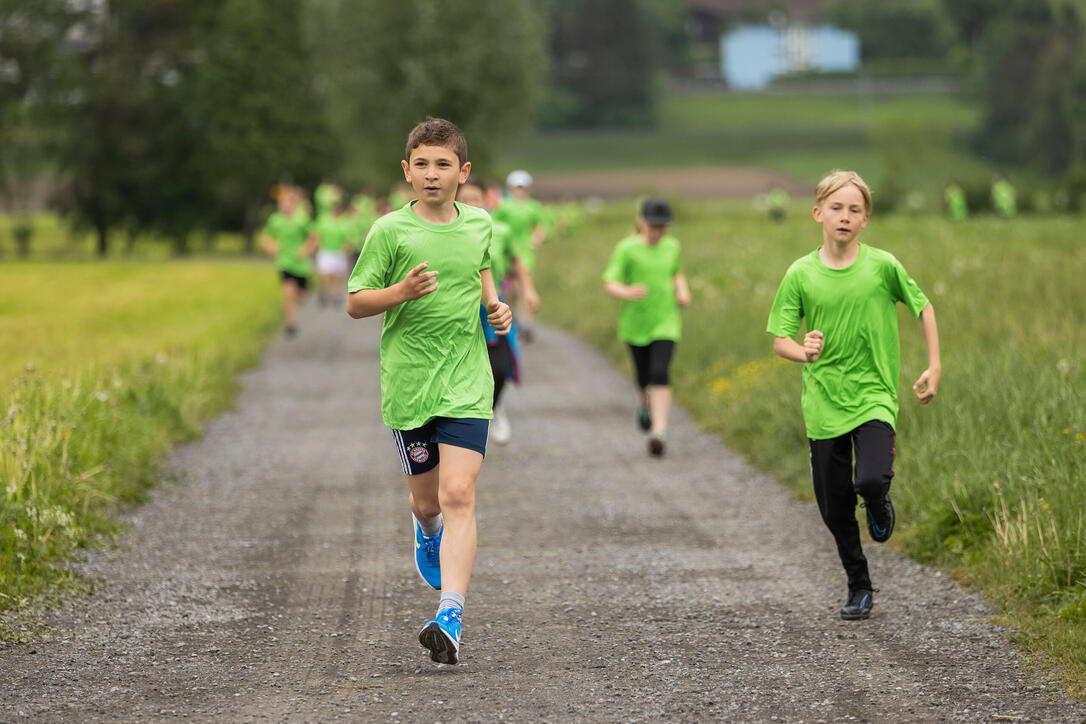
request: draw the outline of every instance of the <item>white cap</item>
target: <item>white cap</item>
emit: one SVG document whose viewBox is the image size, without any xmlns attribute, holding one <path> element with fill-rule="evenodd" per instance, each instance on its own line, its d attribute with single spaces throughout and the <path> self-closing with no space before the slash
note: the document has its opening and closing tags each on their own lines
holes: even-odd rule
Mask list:
<svg viewBox="0 0 1086 724">
<path fill-rule="evenodd" d="M 508 175 L 506 183 L 508 188 L 519 187 L 530 187 L 533 182 L 532 176 L 527 171 L 521 170 L 514 170 Z"/>
</svg>

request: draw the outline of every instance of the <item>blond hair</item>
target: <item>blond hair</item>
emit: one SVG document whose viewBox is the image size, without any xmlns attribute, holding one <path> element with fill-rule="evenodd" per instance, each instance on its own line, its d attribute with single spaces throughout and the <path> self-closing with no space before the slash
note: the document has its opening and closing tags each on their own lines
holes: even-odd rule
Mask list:
<svg viewBox="0 0 1086 724">
<path fill-rule="evenodd" d="M 869 187 L 857 173 L 850 171 L 834 170 L 820 181 L 815 188 L 815 203 L 821 205 L 824 200 L 837 191 L 849 184 L 856 186 L 864 199 L 865 213 L 870 214 L 872 210 L 872 197 Z"/>
</svg>

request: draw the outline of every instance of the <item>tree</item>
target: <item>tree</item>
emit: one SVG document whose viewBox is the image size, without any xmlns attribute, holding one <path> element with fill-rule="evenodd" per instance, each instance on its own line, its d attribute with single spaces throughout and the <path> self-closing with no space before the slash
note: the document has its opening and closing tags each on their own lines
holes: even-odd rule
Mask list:
<svg viewBox="0 0 1086 724">
<path fill-rule="evenodd" d="M 654 70 L 661 55 L 661 39 L 653 30 L 649 15 L 639 0 L 553 0 L 550 11 L 550 46 L 552 58 L 550 101 L 557 107 L 543 110 L 542 122 L 549 126 L 598 127 L 607 126 L 647 126 L 653 124 L 655 112 Z"/>
<path fill-rule="evenodd" d="M 331 110 L 333 122 L 347 154 L 342 174 L 349 183 L 364 183 L 383 190 L 402 176 L 398 170 L 408 130 L 428 115 L 446 118 L 460 126 L 467 138 L 474 169 L 487 173 L 502 142 L 528 125 L 543 69 L 542 26 L 528 0 L 402 0 L 313 0 L 310 31 L 319 42 L 318 78 Z"/>
<path fill-rule="evenodd" d="M 61 91 L 63 78 L 70 67 L 70 58 L 66 52 L 66 40 L 84 14 L 65 0 L 7 0 L 0 8 L 0 138 L 5 139 L 0 145 L 0 194 L 6 197 L 9 207 L 24 217 L 16 223 L 16 242 L 20 253 L 27 253 L 33 230 L 29 215 L 29 191 L 32 180 L 45 173 L 51 137 L 47 123 L 49 104 Z"/>
<path fill-rule="evenodd" d="M 333 137 L 326 110 L 314 82 L 314 58 L 300 32 L 304 7 L 293 0 L 224 0 L 216 13 L 205 49 L 206 59 L 199 67 L 191 94 L 195 119 L 204 142 L 200 156 L 198 177 L 205 179 L 215 201 L 215 224 L 244 230 L 249 251 L 261 209 L 267 202 L 269 189 L 278 181 L 289 181 L 312 187 L 325 175 L 336 171 L 338 141 Z"/>
<path fill-rule="evenodd" d="M 957 26 L 957 36 L 969 45 L 970 68 L 984 112 L 977 141 L 981 152 L 1003 163 L 1029 165 L 1048 174 L 1061 174 L 1086 163 L 1086 123 L 1082 120 L 1086 97 L 1086 66 L 1081 49 L 1086 43 L 1086 4 L 1079 0 L 944 0 L 945 8 Z M 977 14 L 966 13 L 963 5 L 973 9 Z"/>
</svg>

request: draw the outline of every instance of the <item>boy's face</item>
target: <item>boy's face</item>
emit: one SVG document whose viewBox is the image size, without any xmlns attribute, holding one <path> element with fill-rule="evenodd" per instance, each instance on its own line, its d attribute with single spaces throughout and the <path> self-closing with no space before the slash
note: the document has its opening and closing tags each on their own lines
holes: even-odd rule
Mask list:
<svg viewBox="0 0 1086 724">
<path fill-rule="evenodd" d="M 510 188 L 510 193 L 515 199 L 520 200 L 526 200 L 529 196 L 529 188 L 522 186 L 515 186 Z"/>
<path fill-rule="evenodd" d="M 440 146 L 420 145 L 411 151 L 409 160 L 401 162 L 406 181 L 411 184 L 420 202 L 437 206 L 451 202 L 455 197 L 459 185 L 467 180 L 471 166 L 470 161 L 460 164 L 458 156 L 453 150 Z"/>
<path fill-rule="evenodd" d="M 481 188 L 473 185 L 462 185 L 457 193 L 457 200 L 468 205 L 481 208 L 485 208 L 485 194 Z"/>
<path fill-rule="evenodd" d="M 869 217 L 865 207 L 864 198 L 858 187 L 850 183 L 837 190 L 813 208 L 814 221 L 822 225 L 824 242 L 834 242 L 847 245 L 855 240 L 862 229 L 866 227 Z"/>
<path fill-rule="evenodd" d="M 640 221 L 645 240 L 650 244 L 656 244 L 668 231 L 668 224 L 651 224 L 642 220 Z"/>
<path fill-rule="evenodd" d="M 292 213 L 296 208 L 298 204 L 298 196 L 294 190 L 290 189 L 281 192 L 278 197 L 277 201 L 280 212 L 287 214 Z"/>
</svg>

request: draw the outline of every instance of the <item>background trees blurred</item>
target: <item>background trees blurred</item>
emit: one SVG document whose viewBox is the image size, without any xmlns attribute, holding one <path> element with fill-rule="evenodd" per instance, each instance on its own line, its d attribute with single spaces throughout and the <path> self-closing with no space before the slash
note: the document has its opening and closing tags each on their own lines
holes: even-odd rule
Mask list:
<svg viewBox="0 0 1086 724">
<path fill-rule="evenodd" d="M 103 254 L 117 231 L 133 239 L 148 231 L 171 239 L 183 253 L 193 235 L 223 229 L 254 231 L 273 185 L 284 180 L 310 187 L 326 175 L 380 194 L 395 182 L 406 129 L 427 115 L 447 116 L 465 128 L 476 172 L 494 177 L 497 156 L 510 139 L 541 129 L 654 128 L 660 92 L 671 76 L 691 74 L 693 0 L 396 0 L 6 0 L 0 7 L 0 188 L 9 209 L 27 208 L 29 181 L 46 176 L 61 192 L 57 200 L 73 222 L 95 230 Z M 983 121 L 970 145 L 988 160 L 1076 183 L 1075 204 L 1086 190 L 1086 16 L 1086 0 L 888 0 L 874 4 L 825 0 L 818 19 L 852 29 L 861 37 L 866 74 L 908 68 L 952 74 L 981 107 Z M 730 22 L 748 22 L 768 5 L 753 1 Z"/>
</svg>

